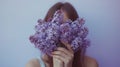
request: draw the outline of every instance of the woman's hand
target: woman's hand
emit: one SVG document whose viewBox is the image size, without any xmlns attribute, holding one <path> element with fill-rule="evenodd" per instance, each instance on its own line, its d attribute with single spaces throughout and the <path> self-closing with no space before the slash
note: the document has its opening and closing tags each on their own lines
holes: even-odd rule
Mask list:
<svg viewBox="0 0 120 67">
<path fill-rule="evenodd" d="M 62 62 L 64 63 L 62 64 L 65 64 L 60 66 L 67 67 L 72 67 L 73 60 L 74 56 L 74 53 L 70 45 L 62 41 L 62 42 L 67 48 L 67 49 L 62 47 L 58 47 L 56 51 L 52 52 L 52 56 L 61 61 Z"/>
<path fill-rule="evenodd" d="M 45 67 L 53 67 L 53 64 L 52 57 L 49 56 L 45 54 L 45 55 L 42 56 L 42 59 L 45 65 Z"/>
</svg>

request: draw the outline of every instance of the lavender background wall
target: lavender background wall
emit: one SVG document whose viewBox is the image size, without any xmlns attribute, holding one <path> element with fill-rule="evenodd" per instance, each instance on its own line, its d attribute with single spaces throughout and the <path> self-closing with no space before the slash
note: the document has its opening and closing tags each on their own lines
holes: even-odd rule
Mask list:
<svg viewBox="0 0 120 67">
<path fill-rule="evenodd" d="M 34 46 L 28 41 L 29 36 L 35 32 L 33 28 L 39 18 L 44 18 L 45 15 L 48 9 L 54 4 L 59 1 L 67 1 L 73 4 L 73 5 L 77 10 L 80 16 L 85 18 L 86 20 L 86 26 L 89 28 L 90 32 L 88 36 L 88 37 L 91 41 L 91 46 L 87 49 L 87 53 L 86 54 L 90 56 L 95 58 L 98 62 L 99 63 L 99 67 L 120 67 L 120 23 L 120 0 L 0 0 L 0 67 L 25 67 L 25 65 L 30 59 L 38 57 L 40 54 L 38 50 L 34 48 Z"/>
</svg>

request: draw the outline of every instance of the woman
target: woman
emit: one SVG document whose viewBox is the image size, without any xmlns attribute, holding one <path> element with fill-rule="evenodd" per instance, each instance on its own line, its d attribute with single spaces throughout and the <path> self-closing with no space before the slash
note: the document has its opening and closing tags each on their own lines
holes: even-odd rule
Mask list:
<svg viewBox="0 0 120 67">
<path fill-rule="evenodd" d="M 42 59 L 46 67 L 53 67 L 53 63 L 52 59 L 53 59 L 52 57 L 53 57 L 59 60 L 61 65 L 61 67 L 98 67 L 98 65 L 95 59 L 91 58 L 92 57 L 85 56 L 85 48 L 83 48 L 79 49 L 76 53 L 74 53 L 69 44 L 66 43 L 62 41 L 62 44 L 66 47 L 68 48 L 66 49 L 62 47 L 58 47 L 56 51 L 52 52 L 52 56 L 51 58 L 50 56 L 46 55 L 42 56 Z M 47 21 L 48 21 L 52 18 L 54 13 L 56 12 L 54 11 L 61 10 L 64 14 L 64 21 L 68 19 L 71 19 L 73 21 L 77 19 L 78 17 L 79 19 L 79 17 L 76 11 L 73 6 L 69 3 L 63 3 L 59 2 L 57 3 L 50 8 L 44 20 Z M 29 61 L 26 65 L 26 67 L 40 67 L 40 64 L 39 59 L 33 59 Z"/>
</svg>

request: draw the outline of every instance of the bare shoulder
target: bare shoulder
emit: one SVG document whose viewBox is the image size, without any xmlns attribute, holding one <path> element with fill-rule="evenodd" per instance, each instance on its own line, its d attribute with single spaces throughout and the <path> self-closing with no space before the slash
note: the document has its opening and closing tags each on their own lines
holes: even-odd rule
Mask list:
<svg viewBox="0 0 120 67">
<path fill-rule="evenodd" d="M 97 60 L 93 58 L 88 56 L 85 56 L 85 67 L 98 67 L 98 62 L 96 61 Z"/>
<path fill-rule="evenodd" d="M 40 67 L 39 59 L 35 58 L 34 58 L 30 60 L 26 63 L 25 67 Z"/>
</svg>

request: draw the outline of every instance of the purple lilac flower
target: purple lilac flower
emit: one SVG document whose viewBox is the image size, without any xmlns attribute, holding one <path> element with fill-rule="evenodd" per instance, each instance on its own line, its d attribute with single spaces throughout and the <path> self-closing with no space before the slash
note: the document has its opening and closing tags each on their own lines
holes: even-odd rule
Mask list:
<svg viewBox="0 0 120 67">
<path fill-rule="evenodd" d="M 84 22 L 85 21 L 81 18 L 76 19 L 75 21 L 71 21 L 70 19 L 63 23 L 63 13 L 59 10 L 57 11 L 56 11 L 54 15 L 52 20 L 47 22 L 43 20 L 39 19 L 38 22 L 38 23 L 35 27 L 35 31 L 37 32 L 33 35 L 31 35 L 29 39 L 30 39 L 31 43 L 33 43 L 34 44 L 36 48 L 40 49 L 43 53 L 50 55 L 52 51 L 54 51 L 59 45 L 60 47 L 61 40 L 65 42 L 66 42 L 71 45 L 71 46 L 74 51 L 75 52 L 79 50 L 81 46 L 82 47 L 87 47 L 89 43 L 90 42 L 86 39 L 87 33 L 88 35 L 88 30 L 87 28 L 83 26 Z"/>
</svg>

